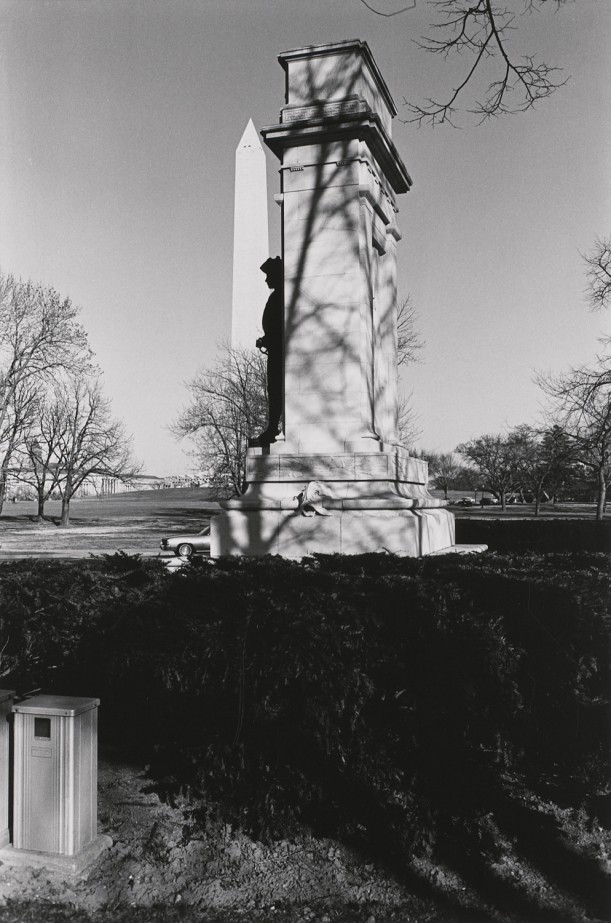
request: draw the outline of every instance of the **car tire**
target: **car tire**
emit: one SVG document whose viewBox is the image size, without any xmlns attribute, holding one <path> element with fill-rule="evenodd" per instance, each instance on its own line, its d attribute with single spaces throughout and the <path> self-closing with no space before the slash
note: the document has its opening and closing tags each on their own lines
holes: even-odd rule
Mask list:
<svg viewBox="0 0 611 923">
<path fill-rule="evenodd" d="M 188 543 L 182 543 L 177 547 L 176 554 L 180 557 L 190 557 L 194 554 L 194 549 L 192 545 Z"/>
</svg>

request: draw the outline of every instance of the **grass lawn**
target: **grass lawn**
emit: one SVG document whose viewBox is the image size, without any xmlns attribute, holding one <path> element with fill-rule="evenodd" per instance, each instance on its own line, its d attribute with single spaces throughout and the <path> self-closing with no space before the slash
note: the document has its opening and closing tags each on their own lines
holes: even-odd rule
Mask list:
<svg viewBox="0 0 611 923">
<path fill-rule="evenodd" d="M 76 499 L 71 502 L 71 515 L 69 528 L 59 528 L 61 501 L 48 501 L 45 510 L 45 522 L 38 522 L 36 515 L 36 503 L 32 501 L 6 502 L 0 517 L 0 560 L 26 556 L 85 557 L 91 554 L 111 554 L 119 550 L 132 554 L 158 556 L 161 536 L 174 532 L 199 532 L 209 521 L 207 510 L 215 504 L 206 488 L 170 488 L 162 490 L 132 492 L 99 498 Z M 449 491 L 450 509 L 458 519 L 508 520 L 534 519 L 534 505 L 518 504 L 510 506 L 504 511 L 498 506 L 466 508 L 452 505 L 454 501 L 465 495 L 464 491 Z M 595 504 L 564 503 L 555 505 L 542 503 L 539 519 L 594 519 Z M 442 491 L 432 491 L 434 496 L 443 497 Z M 611 519 L 611 507 L 605 517 Z"/>
<path fill-rule="evenodd" d="M 71 516 L 69 528 L 60 528 L 58 524 L 61 512 L 61 501 L 48 501 L 45 510 L 45 522 L 38 522 L 35 501 L 20 501 L 6 503 L 0 517 L 0 559 L 24 554 L 43 555 L 81 555 L 111 553 L 120 550 L 133 554 L 158 555 L 161 536 L 173 532 L 198 532 L 208 521 L 208 516 L 202 509 L 210 506 L 209 493 L 206 489 L 177 488 L 158 491 L 142 491 L 99 498 L 76 499 L 71 502 Z"/>
</svg>

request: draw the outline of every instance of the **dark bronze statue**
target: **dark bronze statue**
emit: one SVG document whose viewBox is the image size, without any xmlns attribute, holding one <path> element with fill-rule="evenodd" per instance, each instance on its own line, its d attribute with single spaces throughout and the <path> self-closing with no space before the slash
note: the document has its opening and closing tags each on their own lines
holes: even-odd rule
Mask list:
<svg viewBox="0 0 611 923">
<path fill-rule="evenodd" d="M 256 346 L 267 355 L 268 420 L 267 429 L 253 442 L 260 446 L 266 446 L 276 441 L 282 410 L 283 352 L 283 263 L 280 257 L 266 259 L 260 268 L 264 272 L 267 285 L 272 290 L 265 307 L 262 320 L 264 336 L 256 340 Z"/>
</svg>

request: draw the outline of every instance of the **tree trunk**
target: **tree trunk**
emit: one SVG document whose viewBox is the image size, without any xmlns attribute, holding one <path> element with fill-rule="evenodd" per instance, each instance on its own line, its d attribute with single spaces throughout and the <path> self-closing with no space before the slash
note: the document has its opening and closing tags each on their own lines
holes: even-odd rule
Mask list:
<svg viewBox="0 0 611 923">
<path fill-rule="evenodd" d="M 0 513 L 1 515 L 6 496 L 7 486 L 7 471 L 3 468 L 0 472 Z"/>
<path fill-rule="evenodd" d="M 596 510 L 596 521 L 602 521 L 604 514 L 606 503 L 606 482 L 604 466 L 602 464 L 597 471 L 597 484 L 598 490 Z"/>
<path fill-rule="evenodd" d="M 40 489 L 40 487 L 37 492 L 37 518 L 40 523 L 44 520 L 44 511 L 46 499 L 45 496 L 44 488 Z"/>
<path fill-rule="evenodd" d="M 535 506 L 534 513 L 535 517 L 539 515 L 540 509 L 540 495 L 538 491 L 535 494 Z"/>
<path fill-rule="evenodd" d="M 60 527 L 65 527 L 69 525 L 70 519 L 70 499 L 69 495 L 63 495 L 62 498 L 61 516 L 60 523 Z"/>
</svg>

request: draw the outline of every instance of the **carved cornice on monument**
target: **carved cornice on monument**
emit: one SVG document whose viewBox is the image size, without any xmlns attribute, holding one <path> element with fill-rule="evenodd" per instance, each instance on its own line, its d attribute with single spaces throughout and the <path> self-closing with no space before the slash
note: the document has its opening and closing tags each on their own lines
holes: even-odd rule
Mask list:
<svg viewBox="0 0 611 923">
<path fill-rule="evenodd" d="M 350 98 L 344 101 L 295 107 L 285 107 L 281 112 L 282 123 L 264 128 L 260 131 L 266 144 L 280 160 L 287 148 L 310 144 L 325 144 L 355 138 L 365 141 L 396 194 L 408 192 L 412 185 L 411 178 L 394 143 L 385 129 L 378 114 L 371 110 L 363 99 Z M 297 118 L 285 117 L 287 112 L 297 114 Z"/>
<path fill-rule="evenodd" d="M 288 80 L 289 63 L 301 60 L 311 61 L 321 57 L 339 55 L 346 56 L 352 52 L 363 60 L 373 79 L 380 96 L 387 107 L 391 117 L 396 116 L 398 111 L 385 80 L 384 80 L 367 42 L 359 39 L 352 39 L 338 42 L 322 44 L 315 46 L 308 46 L 290 50 L 279 55 L 278 60 L 285 71 Z M 288 84 L 285 95 L 286 102 L 289 103 L 289 89 Z"/>
</svg>

